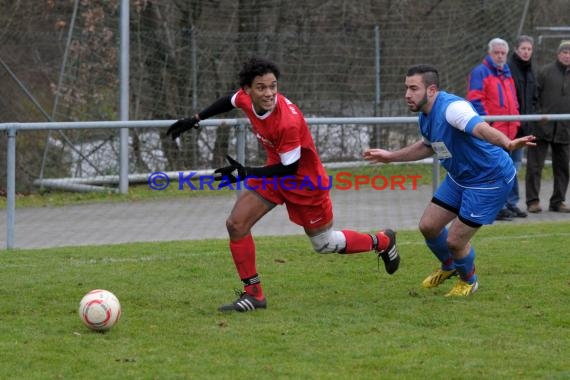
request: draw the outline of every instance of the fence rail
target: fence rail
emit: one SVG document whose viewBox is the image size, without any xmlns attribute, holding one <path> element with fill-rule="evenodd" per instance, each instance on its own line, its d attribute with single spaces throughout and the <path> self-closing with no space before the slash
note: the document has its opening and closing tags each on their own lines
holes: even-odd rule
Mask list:
<svg viewBox="0 0 570 380">
<path fill-rule="evenodd" d="M 7 177 L 6 181 L 7 201 L 7 238 L 6 249 L 12 249 L 15 245 L 14 232 L 15 218 L 16 169 L 16 140 L 18 131 L 30 131 L 74 129 L 110 129 L 133 128 L 149 128 L 166 127 L 172 124 L 175 120 L 147 120 L 143 121 L 101 121 L 79 122 L 47 122 L 25 123 L 0 123 L 0 131 L 7 131 Z M 393 124 L 417 123 L 417 117 L 362 117 L 358 118 L 346 117 L 335 117 L 325 118 L 307 118 L 307 124 L 312 125 L 351 125 L 362 124 L 379 126 Z M 201 126 L 212 126 L 216 127 L 222 124 L 237 127 L 237 159 L 243 163 L 245 156 L 245 126 L 250 124 L 247 119 L 238 118 L 234 119 L 213 119 L 201 121 Z M 514 120 L 540 122 L 570 120 L 570 114 L 545 114 L 541 115 L 519 115 L 497 116 L 484 116 L 485 121 L 516 121 Z M 433 185 L 435 190 L 439 176 L 437 161 L 433 160 Z"/>
</svg>

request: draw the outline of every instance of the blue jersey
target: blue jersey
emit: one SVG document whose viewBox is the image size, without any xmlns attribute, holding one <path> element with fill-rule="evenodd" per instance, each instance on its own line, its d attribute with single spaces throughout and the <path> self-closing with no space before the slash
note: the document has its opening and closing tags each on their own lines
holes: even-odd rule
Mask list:
<svg viewBox="0 0 570 380">
<path fill-rule="evenodd" d="M 450 177 L 458 184 L 465 187 L 484 188 L 486 183 L 503 179 L 509 182 L 513 179 L 516 173 L 512 160 L 504 149 L 474 136 L 473 131 L 474 127 L 483 120 L 477 113 L 469 102 L 455 95 L 440 91 L 437 95 L 429 115 L 420 112 L 419 119 L 420 131 L 425 143 L 433 148 L 442 166 L 447 170 Z"/>
</svg>

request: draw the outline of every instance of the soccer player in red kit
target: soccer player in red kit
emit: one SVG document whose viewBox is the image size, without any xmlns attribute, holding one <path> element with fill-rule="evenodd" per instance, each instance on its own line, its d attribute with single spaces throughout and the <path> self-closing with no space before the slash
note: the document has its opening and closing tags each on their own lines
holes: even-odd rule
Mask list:
<svg viewBox="0 0 570 380">
<path fill-rule="evenodd" d="M 309 129 L 302 113 L 294 104 L 278 92 L 279 68 L 272 62 L 258 58 L 253 58 L 245 63 L 239 74 L 240 88 L 235 94 L 222 97 L 200 112 L 191 117 L 179 120 L 169 127 L 167 134 L 175 140 L 184 132 L 193 128 L 199 128 L 199 121 L 238 107 L 246 114 L 259 141 L 267 151 L 267 161 L 263 167 L 247 167 L 228 156 L 230 165 L 216 170 L 216 180 L 225 181 L 226 185 L 245 180 L 246 190 L 240 194 L 226 222 L 230 240 L 230 251 L 239 276 L 244 285 L 244 291 L 236 301 L 220 306 L 219 311 L 251 311 L 267 307 L 256 265 L 256 252 L 251 230 L 254 224 L 277 205 L 285 204 L 290 220 L 303 227 L 316 252 L 350 254 L 375 250 L 379 258 L 383 260 L 387 272 L 392 275 L 398 268 L 400 260 L 397 250 L 395 232 L 389 229 L 372 234 L 362 233 L 350 230 L 333 230 L 333 213 L 329 190 L 329 178 L 320 160 Z"/>
</svg>

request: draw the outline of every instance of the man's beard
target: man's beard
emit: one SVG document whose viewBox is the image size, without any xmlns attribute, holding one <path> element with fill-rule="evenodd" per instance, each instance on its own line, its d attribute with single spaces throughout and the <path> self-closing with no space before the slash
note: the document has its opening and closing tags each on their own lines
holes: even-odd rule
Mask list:
<svg viewBox="0 0 570 380">
<path fill-rule="evenodd" d="M 411 111 L 415 112 L 419 112 L 423 107 L 423 106 L 427 104 L 428 102 L 427 91 L 424 95 L 423 99 L 416 105 L 412 106 L 409 107 Z"/>
</svg>

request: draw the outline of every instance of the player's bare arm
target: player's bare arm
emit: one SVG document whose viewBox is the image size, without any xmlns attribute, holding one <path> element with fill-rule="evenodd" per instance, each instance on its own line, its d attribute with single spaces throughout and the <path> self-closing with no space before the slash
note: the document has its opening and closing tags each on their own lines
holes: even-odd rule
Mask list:
<svg viewBox="0 0 570 380">
<path fill-rule="evenodd" d="M 522 148 L 526 146 L 535 146 L 535 136 L 529 135 L 517 139 L 511 140 L 504 134 L 491 126 L 485 122 L 481 122 L 476 125 L 473 130 L 473 135 L 490 143 L 501 147 L 509 151 L 511 151 Z"/>
<path fill-rule="evenodd" d="M 368 161 L 375 163 L 405 162 L 420 160 L 432 156 L 434 152 L 433 149 L 421 140 L 413 144 L 395 151 L 390 151 L 382 149 L 368 149 L 363 154 L 363 158 Z"/>
</svg>

